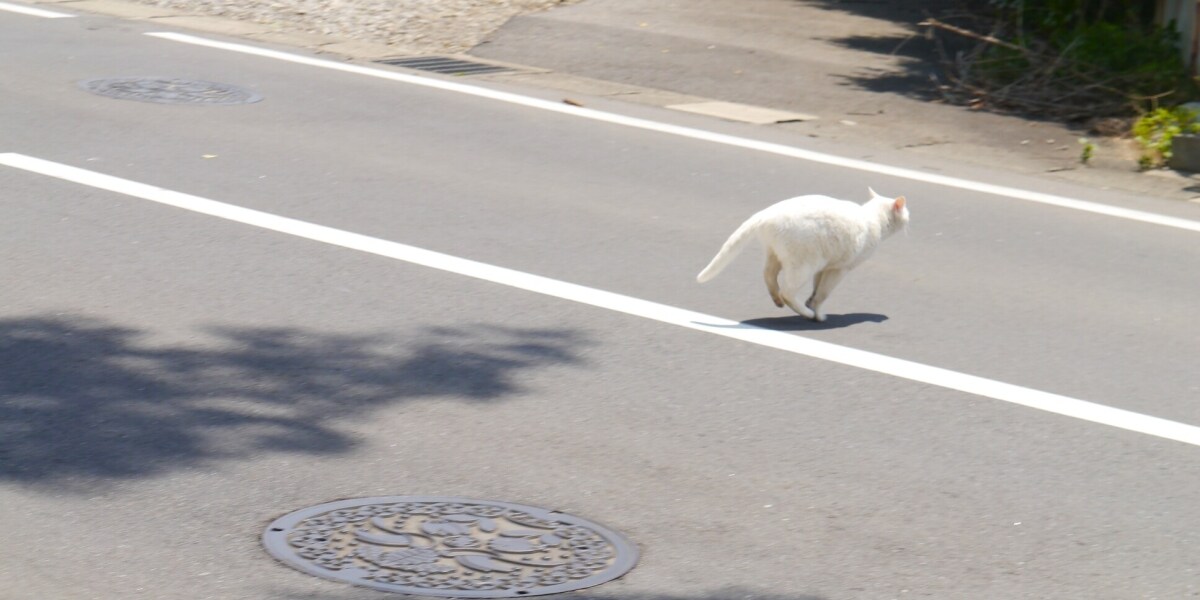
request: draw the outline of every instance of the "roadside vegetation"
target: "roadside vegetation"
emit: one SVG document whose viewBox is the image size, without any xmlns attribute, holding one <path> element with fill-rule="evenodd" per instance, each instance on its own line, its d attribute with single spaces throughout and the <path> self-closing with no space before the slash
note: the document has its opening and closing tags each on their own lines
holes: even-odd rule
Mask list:
<svg viewBox="0 0 1200 600">
<path fill-rule="evenodd" d="M 1171 140 L 1178 135 L 1200 131 L 1195 112 L 1178 106 L 1200 96 L 1197 85 L 1179 51 L 1179 37 L 1174 28 L 1155 23 L 1154 3 L 1143 0 L 979 0 L 964 7 L 926 20 L 922 25 L 941 42 L 947 79 L 940 91 L 948 100 L 975 108 L 1018 113 L 1087 125 L 1102 135 L 1131 135 L 1144 147 L 1143 168 L 1158 166 L 1171 156 Z M 1087 146 L 1082 160 L 1090 158 Z"/>
</svg>

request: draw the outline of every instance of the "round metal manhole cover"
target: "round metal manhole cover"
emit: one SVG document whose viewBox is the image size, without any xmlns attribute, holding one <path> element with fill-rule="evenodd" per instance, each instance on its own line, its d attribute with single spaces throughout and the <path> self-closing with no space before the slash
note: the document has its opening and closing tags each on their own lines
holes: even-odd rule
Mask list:
<svg viewBox="0 0 1200 600">
<path fill-rule="evenodd" d="M 112 98 L 164 104 L 209 105 L 232 105 L 253 103 L 261 100 L 262 96 L 251 91 L 226 84 L 204 81 L 170 78 L 144 77 L 123 77 L 121 78 L 92 79 L 79 82 L 81 88 L 92 93 Z"/>
<path fill-rule="evenodd" d="M 276 519 L 262 535 L 267 552 L 289 566 L 320 577 L 384 591 L 420 595 L 461 598 L 507 598 L 560 593 L 591 587 L 619 578 L 633 568 L 639 555 L 635 546 L 619 534 L 600 525 L 575 516 L 519 504 L 446 497 L 395 496 L 342 500 L 299 510 Z"/>
</svg>

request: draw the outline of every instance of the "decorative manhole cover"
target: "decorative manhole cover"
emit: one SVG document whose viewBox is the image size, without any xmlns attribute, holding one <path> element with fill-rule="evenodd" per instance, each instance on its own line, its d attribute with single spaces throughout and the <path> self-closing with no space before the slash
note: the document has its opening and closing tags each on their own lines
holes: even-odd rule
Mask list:
<svg viewBox="0 0 1200 600">
<path fill-rule="evenodd" d="M 636 565 L 638 550 L 621 535 L 585 519 L 540 508 L 510 503 L 441 497 L 394 496 L 343 500 L 299 510 L 273 521 L 262 537 L 268 553 L 286 564 L 310 574 L 355 585 L 398 593 L 461 598 L 506 598 L 560 593 L 598 585 L 622 576 Z"/>
<path fill-rule="evenodd" d="M 100 95 L 113 98 L 146 102 L 169 104 L 208 105 L 228 105 L 252 103 L 261 100 L 262 96 L 248 90 L 225 84 L 204 81 L 168 78 L 140 77 L 124 77 L 120 78 L 94 79 L 79 82 L 81 89 Z"/>
</svg>

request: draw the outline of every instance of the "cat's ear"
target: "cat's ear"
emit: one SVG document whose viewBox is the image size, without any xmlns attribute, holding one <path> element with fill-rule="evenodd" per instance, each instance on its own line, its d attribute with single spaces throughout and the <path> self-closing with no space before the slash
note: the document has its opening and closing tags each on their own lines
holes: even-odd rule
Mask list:
<svg viewBox="0 0 1200 600">
<path fill-rule="evenodd" d="M 904 196 L 900 196 L 894 199 L 893 206 L 893 210 L 898 213 L 904 210 L 906 204 L 906 200 Z"/>
<path fill-rule="evenodd" d="M 871 187 L 867 187 L 872 199 L 879 197 L 880 197 Z"/>
</svg>

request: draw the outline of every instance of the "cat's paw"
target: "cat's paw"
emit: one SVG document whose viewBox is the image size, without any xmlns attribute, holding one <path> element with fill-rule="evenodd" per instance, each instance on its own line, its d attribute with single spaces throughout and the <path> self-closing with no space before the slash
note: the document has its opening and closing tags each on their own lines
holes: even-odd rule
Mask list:
<svg viewBox="0 0 1200 600">
<path fill-rule="evenodd" d="M 804 315 L 811 319 L 818 322 L 824 322 L 826 318 L 825 314 L 820 309 L 814 305 L 814 297 L 811 296 L 805 303 L 805 308 L 812 312 L 811 314 Z"/>
<path fill-rule="evenodd" d="M 825 321 L 825 314 L 818 309 L 814 304 L 814 297 L 810 297 L 805 303 L 805 308 L 809 309 L 812 313 L 811 315 L 806 315 L 811 319 L 818 322 L 822 322 Z"/>
<path fill-rule="evenodd" d="M 787 302 L 788 306 L 795 312 L 800 315 L 806 318 L 812 319 L 815 317 L 815 313 L 810 309 L 806 306 L 801 305 L 797 305 L 791 302 Z"/>
</svg>

